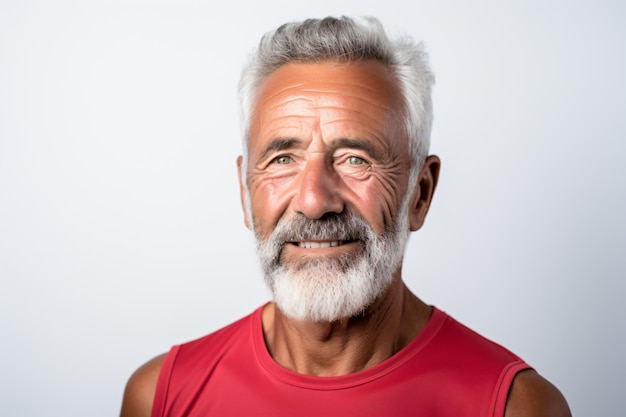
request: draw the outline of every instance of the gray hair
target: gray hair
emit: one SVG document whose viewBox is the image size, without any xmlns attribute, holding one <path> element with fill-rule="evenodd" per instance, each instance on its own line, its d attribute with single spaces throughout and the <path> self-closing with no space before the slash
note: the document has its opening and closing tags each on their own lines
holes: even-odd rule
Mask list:
<svg viewBox="0 0 626 417">
<path fill-rule="evenodd" d="M 246 171 L 251 112 L 259 85 L 273 72 L 283 65 L 295 62 L 311 63 L 332 60 L 340 62 L 349 62 L 370 59 L 378 60 L 386 66 L 398 83 L 404 102 L 402 118 L 405 124 L 406 135 L 409 140 L 409 150 L 411 157 L 410 184 L 415 184 L 422 164 L 428 154 L 432 117 L 431 87 L 434 83 L 434 76 L 429 68 L 427 56 L 421 43 L 416 43 L 408 37 L 391 40 L 378 20 L 372 17 L 353 19 L 344 16 L 340 18 L 309 19 L 301 22 L 287 23 L 263 36 L 257 50 L 252 54 L 243 70 L 239 85 L 239 94 L 241 118 L 243 134 L 243 179 Z"/>
</svg>

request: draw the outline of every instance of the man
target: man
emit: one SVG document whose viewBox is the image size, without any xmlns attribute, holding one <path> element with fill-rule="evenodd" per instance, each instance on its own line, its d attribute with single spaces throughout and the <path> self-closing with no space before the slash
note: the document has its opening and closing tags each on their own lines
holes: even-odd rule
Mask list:
<svg viewBox="0 0 626 417">
<path fill-rule="evenodd" d="M 442 416 L 570 416 L 566 402 L 557 389 L 515 355 L 476 334 L 413 295 L 403 283 L 401 272 L 404 249 L 410 232 L 422 227 L 437 184 L 440 162 L 436 156 L 427 156 L 432 116 L 430 90 L 434 80 L 421 47 L 406 39 L 390 41 L 377 20 L 327 19 L 288 24 L 265 36 L 242 76 L 240 88 L 244 129 L 244 151 L 238 162 L 245 225 L 254 231 L 264 276 L 274 300 L 244 319 L 201 339 L 178 346 L 140 367 L 128 382 L 122 408 L 122 417 L 153 416 L 264 415 L 273 416 L 312 415 Z"/>
</svg>

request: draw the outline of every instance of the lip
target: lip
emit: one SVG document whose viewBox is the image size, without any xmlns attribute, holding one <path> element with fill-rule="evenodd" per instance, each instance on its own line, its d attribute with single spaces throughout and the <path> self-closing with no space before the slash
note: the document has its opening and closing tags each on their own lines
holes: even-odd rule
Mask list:
<svg viewBox="0 0 626 417">
<path fill-rule="evenodd" d="M 282 261 L 287 263 L 313 259 L 329 259 L 349 255 L 355 255 L 363 250 L 358 240 L 350 240 L 346 241 L 338 240 L 325 240 L 321 241 L 295 241 L 289 242 L 282 248 L 281 255 Z M 341 244 L 330 246 L 331 242 L 341 242 Z M 311 247 L 306 247 L 306 245 L 312 243 Z"/>
</svg>

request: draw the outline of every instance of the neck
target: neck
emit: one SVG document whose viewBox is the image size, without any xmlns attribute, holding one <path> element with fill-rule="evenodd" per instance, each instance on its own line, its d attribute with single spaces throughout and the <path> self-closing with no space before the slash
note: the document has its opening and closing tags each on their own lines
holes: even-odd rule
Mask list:
<svg viewBox="0 0 626 417">
<path fill-rule="evenodd" d="M 349 374 L 360 371 L 380 363 L 387 359 L 403 348 L 416 337 L 426 324 L 432 309 L 412 294 L 399 278 L 393 282 L 388 291 L 361 315 L 332 322 L 302 322 L 291 319 L 283 314 L 274 303 L 268 304 L 263 313 L 263 328 L 267 347 L 274 360 L 284 367 L 298 373 L 319 376 L 333 376 Z"/>
</svg>

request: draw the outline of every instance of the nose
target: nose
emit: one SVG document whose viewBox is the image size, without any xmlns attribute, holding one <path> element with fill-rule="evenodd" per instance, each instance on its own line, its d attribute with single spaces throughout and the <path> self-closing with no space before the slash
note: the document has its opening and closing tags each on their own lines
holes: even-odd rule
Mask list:
<svg viewBox="0 0 626 417">
<path fill-rule="evenodd" d="M 311 219 L 319 219 L 328 213 L 341 213 L 344 209 L 344 200 L 341 198 L 339 185 L 340 179 L 338 175 L 321 155 L 309 159 L 300 175 L 300 179 L 299 188 L 293 202 L 295 211 Z"/>
</svg>

